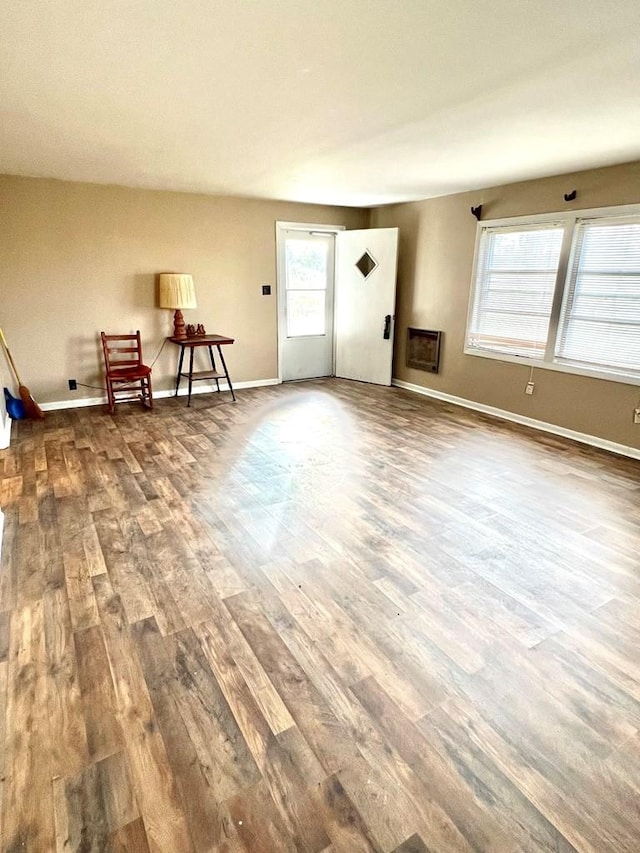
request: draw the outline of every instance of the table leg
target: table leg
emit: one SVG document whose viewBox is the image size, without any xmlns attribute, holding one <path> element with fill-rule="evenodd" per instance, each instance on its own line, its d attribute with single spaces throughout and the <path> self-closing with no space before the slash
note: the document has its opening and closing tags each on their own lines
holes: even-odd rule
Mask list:
<svg viewBox="0 0 640 853">
<path fill-rule="evenodd" d="M 179 361 L 177 374 L 176 381 L 176 385 L 174 397 L 178 395 L 179 386 L 180 382 L 184 356 L 184 348 L 185 347 L 181 346 L 180 351 Z"/>
<path fill-rule="evenodd" d="M 217 345 L 218 352 L 223 368 L 228 385 L 231 392 L 232 398 L 235 403 L 236 400 L 235 395 L 230 378 L 226 364 L 222 353 L 221 346 Z"/>
<path fill-rule="evenodd" d="M 217 372 L 213 352 L 213 346 L 208 347 L 213 372 Z M 220 391 L 218 378 L 216 376 L 215 378 L 216 385 L 218 393 Z"/>
<path fill-rule="evenodd" d="M 191 346 L 190 348 L 189 363 L 188 388 L 188 398 L 187 407 L 190 407 L 191 397 L 192 391 L 193 373 L 193 369 L 194 355 L 195 347 Z"/>
</svg>

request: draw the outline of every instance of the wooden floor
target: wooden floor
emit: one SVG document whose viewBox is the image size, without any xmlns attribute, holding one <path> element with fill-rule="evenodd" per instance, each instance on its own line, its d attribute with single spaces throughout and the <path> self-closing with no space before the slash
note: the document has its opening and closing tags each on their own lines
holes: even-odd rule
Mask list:
<svg viewBox="0 0 640 853">
<path fill-rule="evenodd" d="M 6 518 L 0 589 L 0 769 L 2 851 L 45 851 L 217 851 L 330 853 L 456 851 L 640 851 L 640 464 L 396 390 L 328 380 L 241 392 L 236 405 L 216 395 L 159 402 L 152 414 L 135 405 L 119 406 L 112 418 L 99 408 L 50 413 L 43 423 L 20 422 L 10 450 L 0 453 L 0 496 Z"/>
</svg>

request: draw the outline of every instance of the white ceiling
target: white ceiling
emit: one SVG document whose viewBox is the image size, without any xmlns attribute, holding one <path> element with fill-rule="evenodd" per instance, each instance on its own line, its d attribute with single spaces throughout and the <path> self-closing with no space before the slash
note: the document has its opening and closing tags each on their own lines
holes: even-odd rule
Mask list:
<svg viewBox="0 0 640 853">
<path fill-rule="evenodd" d="M 0 9 L 0 172 L 137 186 L 364 206 L 440 195 L 521 179 L 640 159 L 640 4 L 639 0 L 234 0 L 3 0 Z"/>
</svg>

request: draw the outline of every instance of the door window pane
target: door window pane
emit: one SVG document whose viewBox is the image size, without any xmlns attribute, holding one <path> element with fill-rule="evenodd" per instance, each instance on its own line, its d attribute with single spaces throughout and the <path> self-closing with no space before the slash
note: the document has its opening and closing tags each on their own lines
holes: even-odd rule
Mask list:
<svg viewBox="0 0 640 853">
<path fill-rule="evenodd" d="M 327 263 L 328 247 L 326 242 L 296 239 L 286 241 L 286 290 L 325 290 L 327 285 Z"/>
<path fill-rule="evenodd" d="M 289 290 L 286 295 L 287 337 L 297 337 L 315 335 L 324 335 L 326 331 L 325 320 L 325 306 L 326 290 Z"/>
</svg>

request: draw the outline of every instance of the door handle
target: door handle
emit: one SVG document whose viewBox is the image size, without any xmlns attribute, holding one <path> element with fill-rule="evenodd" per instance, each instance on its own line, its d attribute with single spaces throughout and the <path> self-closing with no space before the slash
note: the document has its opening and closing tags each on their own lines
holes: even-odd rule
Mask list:
<svg viewBox="0 0 640 853">
<path fill-rule="evenodd" d="M 390 339 L 391 325 L 391 315 L 389 314 L 385 316 L 385 318 L 383 335 L 383 339 L 388 340 Z"/>
</svg>

